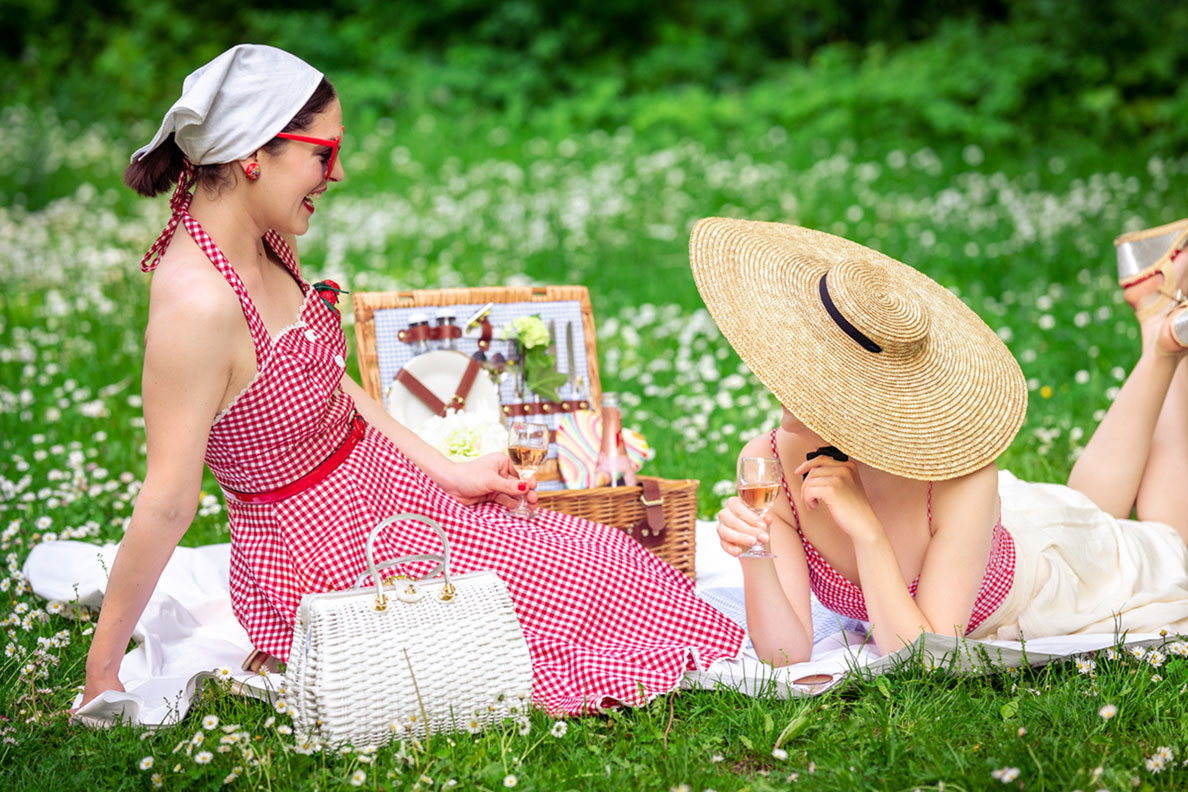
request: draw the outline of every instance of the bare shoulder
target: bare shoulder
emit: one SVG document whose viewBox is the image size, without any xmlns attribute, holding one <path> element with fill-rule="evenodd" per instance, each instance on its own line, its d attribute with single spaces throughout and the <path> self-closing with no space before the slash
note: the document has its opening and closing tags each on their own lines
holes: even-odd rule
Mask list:
<svg viewBox="0 0 1188 792">
<path fill-rule="evenodd" d="M 188 335 L 216 333 L 220 335 L 230 332 L 243 323 L 242 312 L 238 298 L 230 285 L 193 241 L 186 235 L 178 234 L 154 275 L 150 289 L 149 327 L 147 333 L 150 337 L 165 332 L 172 334 L 183 331 Z"/>
<path fill-rule="evenodd" d="M 770 432 L 763 432 L 749 440 L 742 448 L 739 453 L 739 458 L 750 457 L 773 457 Z"/>
<path fill-rule="evenodd" d="M 972 531 L 987 520 L 992 523 L 998 512 L 998 475 L 996 463 L 991 463 L 969 474 L 946 481 L 936 482 L 933 487 L 932 501 L 934 514 L 938 516 L 940 525 L 963 525 Z"/>
<path fill-rule="evenodd" d="M 998 473 L 997 465 L 992 462 L 987 465 L 971 473 L 948 480 L 935 482 L 933 489 L 933 499 L 950 499 L 955 498 L 997 496 Z"/>
</svg>

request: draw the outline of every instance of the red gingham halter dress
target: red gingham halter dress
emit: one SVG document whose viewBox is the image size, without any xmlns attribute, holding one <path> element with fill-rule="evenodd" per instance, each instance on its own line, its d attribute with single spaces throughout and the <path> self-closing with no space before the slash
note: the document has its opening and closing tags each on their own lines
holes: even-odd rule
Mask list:
<svg viewBox="0 0 1188 792">
<path fill-rule="evenodd" d="M 637 704 L 676 687 L 684 671 L 738 655 L 744 634 L 735 624 L 695 596 L 692 582 L 619 530 L 543 509 L 532 523 L 510 517 L 499 505 L 464 506 L 448 495 L 380 432 L 369 425 L 344 461 L 313 487 L 273 504 L 245 503 L 227 495 L 232 540 L 230 582 L 234 611 L 256 648 L 284 660 L 289 654 L 295 610 L 304 593 L 348 588 L 364 569 L 364 540 L 372 527 L 389 515 L 411 511 L 438 519 L 449 538 L 454 575 L 492 568 L 507 584 L 526 637 L 534 669 L 533 700 L 555 715 L 595 712 L 616 703 Z M 185 228 L 238 295 L 255 346 L 258 371 L 254 381 L 213 421 L 205 461 L 225 491 L 270 492 L 302 477 L 335 452 L 351 432 L 355 405 L 340 388 L 347 352 L 339 313 L 325 304 L 302 278 L 292 252 L 275 232 L 264 237 L 307 294 L 298 318 L 272 340 L 239 277 L 210 237 L 189 214 L 185 196 L 173 206 Z M 409 522 L 395 525 L 377 539 L 375 553 L 381 558 L 440 551 L 440 541 L 427 525 Z M 414 562 L 384 571 L 419 576 L 429 570 L 430 562 Z M 147 258 L 166 246 L 176 222 L 172 222 Z"/>
<path fill-rule="evenodd" d="M 811 589 L 821 603 L 831 611 L 853 619 L 869 621 L 862 589 L 836 571 L 805 537 L 801 528 L 797 509 L 781 465 L 781 475 L 784 491 L 793 513 L 794 525 L 802 543 L 808 568 Z M 1001 524 L 1001 513 L 993 529 L 990 552 L 985 571 L 965 633 L 970 634 L 990 615 L 994 612 L 1005 598 L 1012 585 L 1015 565 L 1014 540 Z M 929 481 L 927 507 L 928 529 L 932 531 L 931 494 L 933 485 Z M 777 461 L 779 457 L 775 429 L 771 433 L 771 446 Z M 918 575 L 909 586 L 909 594 L 915 599 L 919 579 Z"/>
</svg>

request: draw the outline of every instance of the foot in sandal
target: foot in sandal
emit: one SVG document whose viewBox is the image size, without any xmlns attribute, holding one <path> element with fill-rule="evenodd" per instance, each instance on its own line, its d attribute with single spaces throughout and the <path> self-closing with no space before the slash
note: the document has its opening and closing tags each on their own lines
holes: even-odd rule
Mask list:
<svg viewBox="0 0 1188 792">
<path fill-rule="evenodd" d="M 1188 302 L 1184 302 L 1172 309 L 1164 321 L 1156 341 L 1156 349 L 1159 353 L 1168 355 L 1179 356 L 1188 351 Z"/>
<path fill-rule="evenodd" d="M 1125 299 L 1134 310 L 1139 321 L 1167 312 L 1171 307 L 1183 301 L 1188 290 L 1188 218 L 1177 222 L 1120 236 L 1115 241 L 1117 255 L 1119 281 L 1124 290 Z"/>
</svg>

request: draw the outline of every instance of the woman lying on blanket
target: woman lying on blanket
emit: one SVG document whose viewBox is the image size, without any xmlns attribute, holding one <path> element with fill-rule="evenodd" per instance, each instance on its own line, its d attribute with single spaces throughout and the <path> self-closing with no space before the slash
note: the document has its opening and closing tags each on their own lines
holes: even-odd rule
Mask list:
<svg viewBox="0 0 1188 792">
<path fill-rule="evenodd" d="M 143 382 L 148 472 L 114 564 L 88 659 L 83 704 L 120 685 L 118 670 L 135 624 L 197 506 L 205 461 L 225 493 L 231 529 L 230 589 L 235 612 L 256 649 L 246 669 L 288 658 L 295 612 L 303 594 L 349 587 L 364 568 L 364 541 L 372 527 L 393 513 L 412 512 L 436 518 L 449 537 L 454 574 L 493 568 L 508 586 L 528 644 L 534 671 L 534 701 L 555 713 L 592 712 L 617 703 L 637 703 L 675 687 L 685 670 L 739 653 L 740 629 L 695 597 L 689 580 L 616 529 L 542 510 L 532 522 L 508 516 L 525 491 L 502 453 L 464 464 L 452 463 L 389 416 L 347 373 L 337 283 L 308 284 L 299 267 L 294 238 L 308 231 L 321 193 L 342 179 L 343 107 L 322 74 L 294 56 L 270 47 L 241 44 L 191 74 L 152 142 L 136 152 L 124 178 L 137 191 L 150 197 L 174 186 L 171 221 L 141 263 L 152 279 Z M 441 551 L 438 536 L 418 523 L 402 523 L 376 540 L 375 555 L 383 559 Z M 385 572 L 420 576 L 431 562 L 415 562 Z"/>
<path fill-rule="evenodd" d="M 996 469 L 995 458 L 1009 445 L 1024 418 L 1028 392 L 1020 368 L 996 335 L 952 294 L 913 268 L 833 235 L 786 225 L 711 218 L 697 224 L 690 239 L 693 274 L 710 312 L 739 355 L 785 407 L 778 427 L 747 442 L 740 457 L 774 457 L 783 480 L 773 509 L 762 519 L 734 496 L 718 516 L 722 548 L 736 557 L 769 540 L 774 558 L 743 558 L 748 627 L 760 657 L 777 665 L 807 660 L 811 653 L 810 590 L 834 612 L 869 621 L 877 647 L 888 653 L 914 641 L 922 631 L 975 638 L 1014 639 L 1076 633 L 1147 632 L 1188 629 L 1188 488 L 1183 485 L 1188 456 L 1188 303 L 1180 289 L 1188 287 L 1188 221 L 1119 239 L 1119 268 L 1126 301 L 1137 311 L 1143 354 L 1072 472 L 1068 486 L 1024 483 Z"/>
</svg>

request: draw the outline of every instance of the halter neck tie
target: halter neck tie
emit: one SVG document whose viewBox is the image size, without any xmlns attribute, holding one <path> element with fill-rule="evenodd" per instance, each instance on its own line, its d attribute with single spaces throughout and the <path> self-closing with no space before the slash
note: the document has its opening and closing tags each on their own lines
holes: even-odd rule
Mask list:
<svg viewBox="0 0 1188 792">
<path fill-rule="evenodd" d="M 159 236 L 142 259 L 140 265 L 143 272 L 152 272 L 171 242 L 182 215 L 187 212 L 193 197 L 190 187 L 195 183 L 195 167 L 187 157 L 175 188 L 170 199 L 172 215 Z"/>
</svg>

